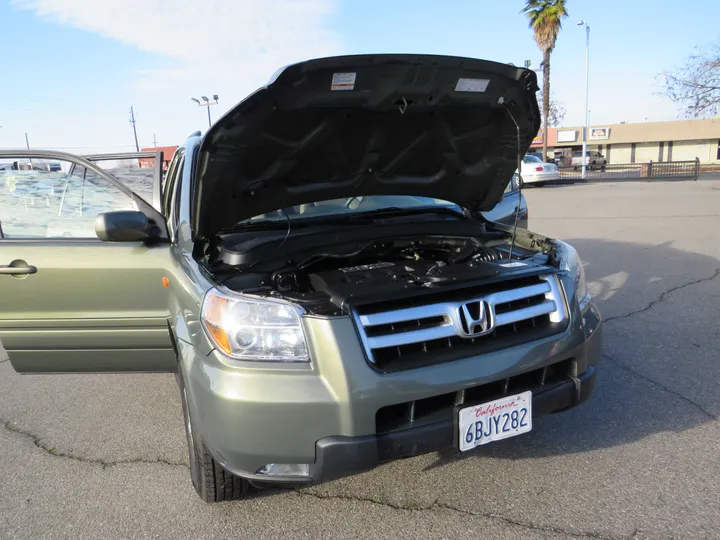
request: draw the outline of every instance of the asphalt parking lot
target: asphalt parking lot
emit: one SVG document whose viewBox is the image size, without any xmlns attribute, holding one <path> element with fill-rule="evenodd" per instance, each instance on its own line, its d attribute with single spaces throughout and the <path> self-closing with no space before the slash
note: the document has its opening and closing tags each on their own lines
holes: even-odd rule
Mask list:
<svg viewBox="0 0 720 540">
<path fill-rule="evenodd" d="M 190 484 L 179 397 L 172 375 L 16 376 L 7 360 L 0 364 L 0 538 L 386 538 L 515 538 L 688 539 L 720 538 L 720 275 L 720 178 L 696 182 L 641 183 L 631 182 L 547 187 L 526 190 L 532 230 L 572 242 L 585 262 L 588 279 L 606 320 L 605 353 L 594 395 L 581 408 L 535 420 L 532 433 L 484 447 L 471 455 L 433 454 L 388 464 L 369 473 L 300 491 L 266 492 L 243 502 L 203 505 Z"/>
</svg>

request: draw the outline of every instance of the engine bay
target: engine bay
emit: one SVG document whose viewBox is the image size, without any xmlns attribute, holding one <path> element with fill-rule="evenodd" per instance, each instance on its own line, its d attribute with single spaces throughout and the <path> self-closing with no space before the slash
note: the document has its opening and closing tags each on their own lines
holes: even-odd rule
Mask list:
<svg viewBox="0 0 720 540">
<path fill-rule="evenodd" d="M 427 292 L 467 286 L 484 281 L 499 279 L 508 274 L 515 275 L 535 271 L 548 263 L 549 256 L 541 251 L 515 245 L 511 251 L 510 243 L 505 239 L 494 238 L 487 240 L 475 237 L 442 237 L 425 236 L 349 243 L 319 252 L 298 253 L 281 261 L 264 261 L 242 272 L 230 273 L 222 282 L 224 286 L 239 292 L 285 298 L 300 305 L 309 312 L 320 315 L 337 315 L 348 312 L 351 304 L 401 298 Z"/>
</svg>

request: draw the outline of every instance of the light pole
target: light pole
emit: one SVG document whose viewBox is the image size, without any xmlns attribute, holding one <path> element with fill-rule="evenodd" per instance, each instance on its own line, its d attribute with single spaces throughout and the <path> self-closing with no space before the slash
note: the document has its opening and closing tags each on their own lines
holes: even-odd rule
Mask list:
<svg viewBox="0 0 720 540">
<path fill-rule="evenodd" d="M 210 101 L 207 96 L 200 96 L 204 103 L 202 103 L 194 97 L 190 99 L 195 102 L 198 106 L 203 107 L 207 107 L 208 123 L 209 127 L 211 127 L 211 122 L 210 105 L 218 105 L 218 96 L 216 93 L 213 97 L 213 102 Z"/>
<path fill-rule="evenodd" d="M 587 172 L 587 144 L 589 124 L 589 50 L 590 28 L 584 19 L 577 23 L 577 25 L 586 27 L 586 48 L 585 71 L 585 121 L 583 133 L 582 167 L 582 179 L 585 180 Z"/>
</svg>

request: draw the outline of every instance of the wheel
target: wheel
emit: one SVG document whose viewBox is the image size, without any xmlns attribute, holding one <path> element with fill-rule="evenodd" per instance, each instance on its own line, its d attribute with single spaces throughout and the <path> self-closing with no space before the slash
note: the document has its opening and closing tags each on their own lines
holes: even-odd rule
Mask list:
<svg viewBox="0 0 720 540">
<path fill-rule="evenodd" d="M 216 462 L 198 435 L 192 428 L 192 422 L 188 405 L 187 392 L 181 372 L 175 376 L 180 389 L 185 429 L 187 439 L 191 478 L 194 489 L 204 502 L 211 503 L 241 499 L 245 496 L 249 488 L 248 481 L 229 472 Z"/>
<path fill-rule="evenodd" d="M 606 166 L 604 163 L 601 167 L 601 172 L 605 172 L 606 170 Z"/>
</svg>

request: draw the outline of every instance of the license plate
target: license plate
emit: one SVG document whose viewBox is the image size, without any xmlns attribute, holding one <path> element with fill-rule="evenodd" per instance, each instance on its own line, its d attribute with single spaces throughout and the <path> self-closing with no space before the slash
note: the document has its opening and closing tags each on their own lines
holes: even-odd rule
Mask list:
<svg viewBox="0 0 720 540">
<path fill-rule="evenodd" d="M 481 445 L 515 436 L 531 431 L 532 427 L 532 392 L 528 391 L 459 410 L 458 427 L 459 451 L 468 451 Z"/>
</svg>

